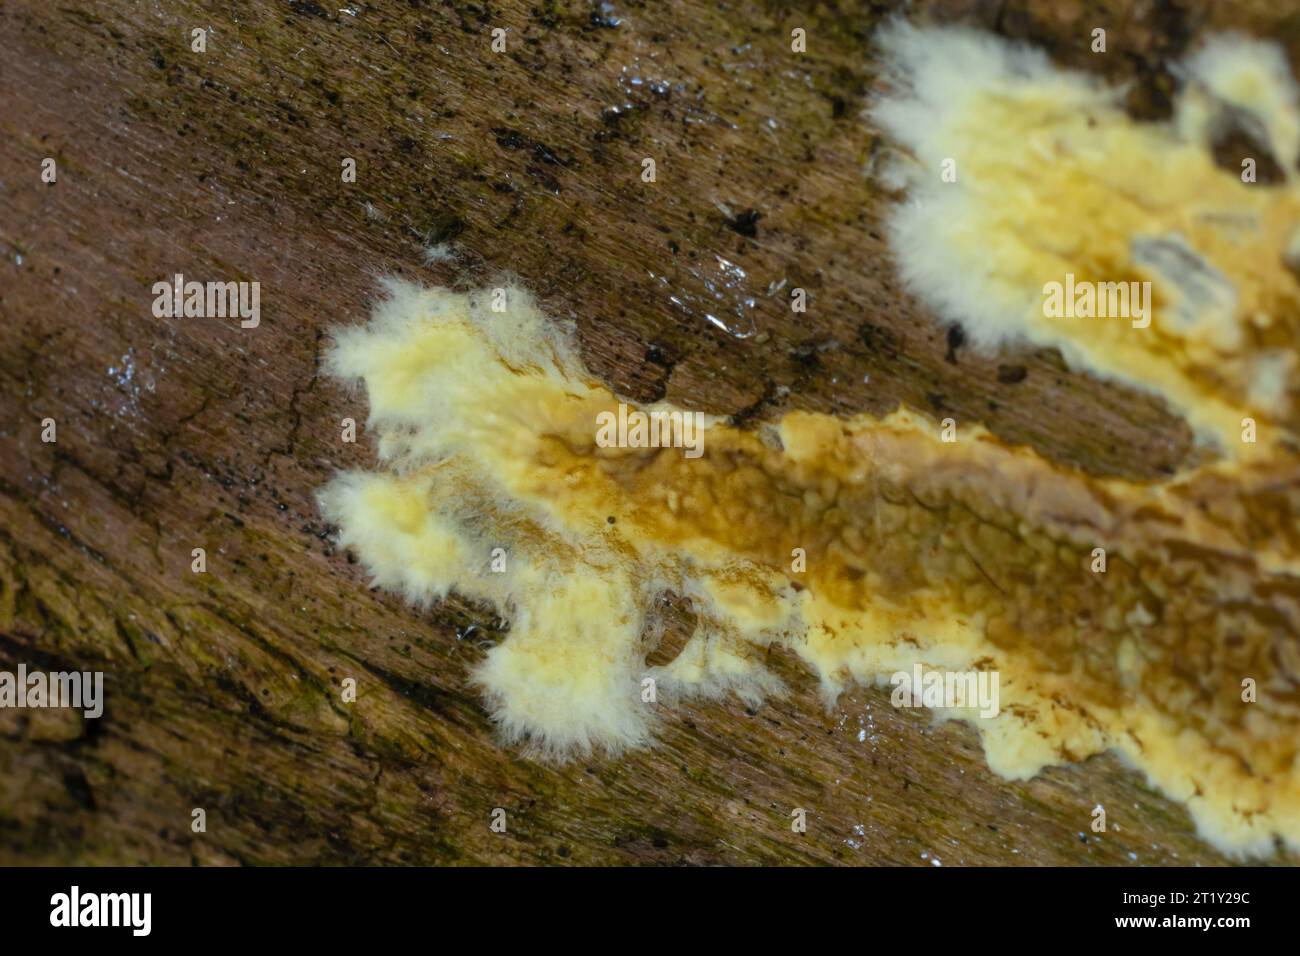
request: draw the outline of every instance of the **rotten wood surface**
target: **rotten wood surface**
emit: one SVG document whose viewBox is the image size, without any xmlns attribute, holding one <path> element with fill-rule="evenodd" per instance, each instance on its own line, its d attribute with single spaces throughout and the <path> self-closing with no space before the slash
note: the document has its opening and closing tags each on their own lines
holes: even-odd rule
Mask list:
<svg viewBox="0 0 1300 956">
<path fill-rule="evenodd" d="M 898 863 L 1224 863 L 1194 835 L 1186 814 L 1109 756 L 1008 783 L 986 770 L 973 730 L 893 710 L 884 691 L 857 689 L 827 713 L 811 678 L 790 658 L 775 665 L 795 693 L 752 713 L 736 702 L 685 706 L 666 719 L 655 750 L 549 768 L 500 747 L 465 675 L 483 649 L 456 629 L 493 636 L 483 610 L 455 604 L 422 612 L 368 588 L 363 571 L 332 546 L 313 494 L 337 468 L 369 465 L 373 447 L 339 443 L 340 418 L 365 418 L 364 398 L 317 374 L 329 327 L 361 320 L 383 273 L 469 286 L 509 272 L 536 291 L 552 314 L 576 320 L 588 366 L 624 394 L 758 419 L 792 408 L 884 411 L 899 402 L 984 423 L 1000 435 L 1096 473 L 1159 477 L 1188 455 L 1186 427 L 1151 399 L 1068 372 L 1050 352 L 974 356 L 899 289 L 881 233 L 886 201 L 864 175 L 876 145 L 861 112 L 876 75 L 869 39 L 887 4 L 665 3 L 159 3 L 5 0 L 0 22 L 0 665 L 107 671 L 107 710 L 97 722 L 59 711 L 0 711 L 0 863 Z M 1297 62 L 1300 18 L 1273 3 L 913 3 L 908 14 L 969 23 L 1043 44 L 1061 61 L 1133 82 L 1132 109 L 1155 117 L 1168 108 L 1169 63 L 1204 30 L 1235 27 L 1278 38 Z M 262 324 L 153 318 L 151 284 L 174 275 L 261 282 Z M 422 247 L 451 239 L 460 261 L 426 267 Z M 1094 25 L 1109 27 L 1111 56 L 1090 56 L 1085 41 Z M 793 317 L 784 299 L 793 285 L 809 289 L 809 313 Z M 1110 832 L 1090 833 L 1090 809 L 1106 805 Z M 191 574 L 192 548 L 207 548 L 208 574 Z M 792 28 L 807 29 L 808 54 L 790 53 Z M 794 807 L 808 810 L 808 833 L 791 832 Z M 42 158 L 57 160 L 57 183 L 40 181 Z M 642 158 L 657 160 L 657 183 L 640 181 Z M 495 26 L 507 28 L 507 52 L 489 50 Z M 507 809 L 507 833 L 489 829 L 493 808 Z M 206 53 L 191 52 L 193 28 L 208 29 Z M 340 181 L 343 158 L 357 160 L 357 182 Z M 40 441 L 44 418 L 57 421 L 57 443 Z M 345 677 L 360 685 L 355 704 L 340 699 Z M 207 832 L 191 832 L 192 809 L 206 810 Z"/>
</svg>

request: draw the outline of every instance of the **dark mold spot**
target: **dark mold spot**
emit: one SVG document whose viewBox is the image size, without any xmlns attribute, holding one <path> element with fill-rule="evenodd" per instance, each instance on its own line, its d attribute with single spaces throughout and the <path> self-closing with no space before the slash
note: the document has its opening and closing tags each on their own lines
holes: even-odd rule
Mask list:
<svg viewBox="0 0 1300 956">
<path fill-rule="evenodd" d="M 964 346 L 966 342 L 966 337 L 964 331 L 961 326 L 955 325 L 950 327 L 947 332 L 947 352 L 945 356 L 946 360 L 952 364 L 957 364 L 957 358 L 956 354 L 957 350 Z"/>
<path fill-rule="evenodd" d="M 568 166 L 571 160 L 562 157 L 546 145 L 530 138 L 518 131 L 508 128 L 499 127 L 491 129 L 499 146 L 511 150 L 529 150 L 538 161 L 551 165 Z"/>
<path fill-rule="evenodd" d="M 298 15 L 303 15 L 310 16 L 322 19 L 329 19 L 328 15 L 324 8 L 312 0 L 289 0 L 288 6 L 291 12 Z"/>
<path fill-rule="evenodd" d="M 754 238 L 757 234 L 757 223 L 762 217 L 761 213 L 753 209 L 749 209 L 725 220 L 727 226 L 737 233 L 748 238 Z"/>
</svg>

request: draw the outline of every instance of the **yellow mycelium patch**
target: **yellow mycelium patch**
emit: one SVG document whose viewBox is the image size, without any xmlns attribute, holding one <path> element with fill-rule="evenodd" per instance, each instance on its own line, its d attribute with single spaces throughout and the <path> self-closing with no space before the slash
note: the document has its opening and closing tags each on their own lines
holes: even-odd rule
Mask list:
<svg viewBox="0 0 1300 956">
<path fill-rule="evenodd" d="M 1177 70 L 1183 79 L 1170 122 L 1136 123 L 1123 110 L 1123 92 L 1087 75 L 1058 69 L 1040 52 L 969 30 L 893 25 L 882 34 L 886 89 L 870 113 L 894 148 L 883 167 L 885 183 L 907 191 L 890 222 L 890 240 L 902 275 L 912 292 L 947 321 L 962 323 L 974 343 L 990 347 L 1011 339 L 1058 347 L 1072 366 L 1152 390 L 1183 414 L 1203 443 L 1226 457 L 1253 457 L 1296 426 L 1293 343 L 1300 332 L 1300 287 L 1292 270 L 1300 259 L 1300 114 L 1296 84 L 1278 47 L 1239 36 L 1212 38 Z M 1056 318 L 1044 313 L 1045 288 L 1068 277 L 1083 285 L 1149 282 L 1153 301 L 1147 328 L 1139 318 Z M 1243 183 L 1243 170 L 1217 167 L 1211 145 L 1234 124 L 1251 132 L 1285 174 L 1282 184 Z M 1240 441 L 1243 417 L 1270 423 L 1255 445 Z M 1261 170 L 1269 157 L 1253 157 Z"/>
<path fill-rule="evenodd" d="M 1264 854 L 1277 834 L 1300 850 L 1300 654 L 1293 636 L 1300 617 L 1297 467 L 1286 462 L 1211 466 L 1162 486 L 1089 478 L 970 427 L 946 443 L 935 426 L 904 410 L 880 420 L 794 412 L 754 432 L 707 419 L 701 457 L 688 459 L 681 448 L 602 447 L 596 439 L 601 412 L 618 412 L 619 400 L 582 367 L 565 329 L 545 321 L 523 289 L 508 289 L 505 312 L 492 312 L 489 293 L 464 295 L 392 282 L 370 325 L 341 332 L 328 360 L 333 374 L 365 383 L 383 471 L 343 473 L 322 492 L 323 509 L 380 584 L 423 605 L 456 591 L 494 606 L 511 626 L 473 675 L 506 738 L 556 760 L 595 748 L 613 752 L 648 742 L 657 711 L 676 696 L 736 694 L 753 704 L 783 689 L 763 662 L 771 644 L 791 649 L 819 674 L 828 702 L 849 682 L 881 682 L 911 668 L 994 671 L 1000 675 L 1000 713 L 981 719 L 977 707 L 939 711 L 977 726 L 992 769 L 1008 777 L 1028 777 L 1047 765 L 1113 749 L 1129 758 L 1166 792 L 1187 803 L 1205 835 L 1229 850 Z M 649 667 L 656 598 L 670 590 L 691 600 L 699 627 L 673 662 Z M 1257 682 L 1258 702 L 1241 700 L 1246 676 Z M 1094 571 L 1094 548 L 1106 549 L 1106 571 Z M 655 679 L 657 704 L 643 698 L 646 677 Z"/>
</svg>

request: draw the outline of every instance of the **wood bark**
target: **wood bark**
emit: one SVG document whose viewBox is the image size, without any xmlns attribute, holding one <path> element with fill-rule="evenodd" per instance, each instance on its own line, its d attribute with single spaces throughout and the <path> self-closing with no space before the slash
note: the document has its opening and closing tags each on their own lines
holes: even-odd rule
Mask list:
<svg viewBox="0 0 1300 956">
<path fill-rule="evenodd" d="M 106 671 L 107 711 L 96 721 L 59 711 L 0 711 L 0 863 L 397 864 L 637 863 L 1184 864 L 1225 862 L 1195 836 L 1186 814 L 1109 756 L 1011 783 L 988 772 L 973 730 L 892 709 L 885 691 L 856 689 L 827 712 L 812 678 L 791 658 L 774 665 L 794 693 L 753 712 L 735 701 L 684 706 L 667 719 L 654 750 L 548 767 L 501 747 L 465 675 L 493 634 L 486 611 L 454 602 L 424 612 L 368 587 L 364 572 L 333 547 L 313 495 L 337 468 L 369 466 L 374 447 L 340 443 L 341 418 L 365 419 L 365 399 L 319 374 L 321 350 L 332 325 L 361 321 L 384 273 L 467 287 L 510 273 L 536 292 L 553 316 L 575 319 L 588 367 L 624 394 L 759 420 L 792 408 L 883 412 L 899 403 L 968 420 L 1096 474 L 1167 476 L 1190 452 L 1186 426 L 1151 397 L 1072 373 L 1049 351 L 975 356 L 900 289 L 881 231 L 887 200 L 863 174 L 878 144 L 861 114 L 876 75 L 869 39 L 890 3 L 547 3 L 99 2 L 8 0 L 0 10 L 0 665 Z M 1205 31 L 1232 27 L 1279 39 L 1297 63 L 1300 17 L 1275 2 L 983 2 L 910 4 L 908 15 L 971 24 L 1043 45 L 1061 62 L 1133 82 L 1132 110 L 1155 117 L 1168 110 L 1169 63 Z M 262 324 L 153 318 L 151 285 L 174 274 L 261 282 Z M 422 247 L 450 240 L 460 260 L 426 267 Z M 809 312 L 792 316 L 784 301 L 793 285 L 809 290 Z M 1107 26 L 1113 54 L 1091 56 L 1086 37 Z M 1094 805 L 1108 807 L 1108 833 L 1089 831 Z M 807 30 L 808 53 L 790 53 L 792 28 Z M 808 833 L 791 832 L 792 809 L 808 810 Z M 206 548 L 208 573 L 191 573 L 193 548 Z M 506 28 L 507 52 L 490 52 L 492 28 Z M 642 158 L 656 159 L 657 183 L 640 181 Z M 43 158 L 57 160 L 57 182 L 41 182 Z M 358 681 L 356 704 L 340 699 L 346 677 Z M 57 422 L 57 443 L 41 442 L 43 419 Z M 490 829 L 494 808 L 507 810 L 506 833 Z M 206 53 L 191 50 L 193 29 L 206 29 Z M 347 157 L 357 160 L 356 183 L 340 181 Z M 206 833 L 191 830 L 193 809 L 206 810 Z"/>
</svg>

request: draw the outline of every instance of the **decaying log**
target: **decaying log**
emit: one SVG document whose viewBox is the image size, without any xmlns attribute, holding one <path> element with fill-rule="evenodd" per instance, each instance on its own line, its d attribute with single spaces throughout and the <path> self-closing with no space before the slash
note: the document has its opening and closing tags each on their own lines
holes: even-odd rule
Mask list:
<svg viewBox="0 0 1300 956">
<path fill-rule="evenodd" d="M 1096 474 L 1162 477 L 1190 453 L 1183 422 L 1151 397 L 1070 372 L 1053 352 L 974 355 L 902 291 L 880 233 L 885 199 L 863 173 L 877 144 L 860 114 L 875 77 L 868 38 L 889 11 L 873 4 L 655 3 L 172 3 L 18 2 L 0 9 L 0 304 L 0 396 L 0 665 L 106 671 L 107 709 L 98 721 L 59 711 L 0 711 L 0 863 L 1145 863 L 1224 863 L 1193 832 L 1186 814 L 1109 756 L 1011 783 L 988 772 L 973 730 L 889 707 L 887 691 L 855 689 L 828 714 L 812 679 L 793 659 L 773 662 L 794 693 L 753 712 L 736 702 L 685 705 L 666 722 L 655 750 L 551 768 L 501 747 L 466 674 L 494 632 L 485 610 L 458 603 L 422 611 L 368 587 L 363 571 L 333 546 L 313 495 L 338 468 L 367 466 L 373 447 L 339 442 L 340 419 L 365 420 L 365 399 L 318 374 L 329 328 L 362 319 L 384 273 L 466 288 L 507 272 L 535 291 L 551 315 L 575 319 L 586 364 L 623 395 L 760 420 L 792 408 L 882 412 L 900 403 L 984 422 L 995 434 Z M 1154 116 L 1168 109 L 1169 63 L 1204 31 L 1232 26 L 1279 39 L 1300 63 L 1300 21 L 1275 5 L 1112 1 L 1099 5 L 1025 1 L 918 3 L 908 14 L 974 24 L 1045 46 L 1060 62 L 1133 81 L 1132 110 Z M 259 281 L 262 323 L 153 317 L 151 284 L 177 274 Z M 1100 22 L 1123 39 L 1123 54 L 1090 58 L 1083 39 Z M 809 313 L 793 317 L 777 293 L 794 285 L 810 290 Z M 424 249 L 448 241 L 459 258 L 426 265 Z M 1110 831 L 1090 833 L 1090 809 L 1108 807 Z M 788 34 L 806 28 L 809 54 L 792 57 Z M 653 189 L 639 180 L 643 156 L 658 157 Z M 793 807 L 809 810 L 807 834 L 791 832 Z M 507 53 L 490 53 L 492 28 L 507 29 Z M 491 831 L 493 808 L 508 810 L 508 832 Z M 43 158 L 57 160 L 57 182 L 41 181 Z M 340 181 L 343 159 L 356 159 L 356 183 Z M 197 547 L 207 551 L 207 573 L 190 571 Z M 40 440 L 45 418 L 57 422 L 57 443 Z M 206 29 L 206 53 L 191 50 L 194 28 Z M 355 704 L 339 695 L 347 677 L 359 685 Z M 192 831 L 193 809 L 206 810 L 206 833 Z"/>
</svg>

